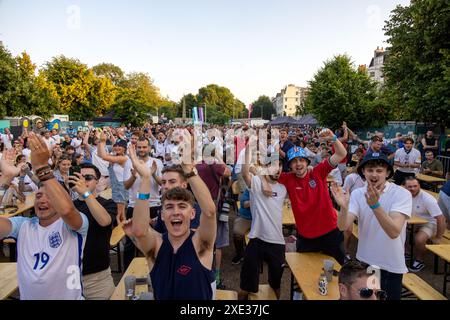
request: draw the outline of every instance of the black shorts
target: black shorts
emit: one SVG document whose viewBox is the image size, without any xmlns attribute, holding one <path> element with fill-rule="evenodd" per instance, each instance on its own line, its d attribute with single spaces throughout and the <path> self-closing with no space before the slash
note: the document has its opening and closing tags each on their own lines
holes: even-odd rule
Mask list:
<svg viewBox="0 0 450 320">
<path fill-rule="evenodd" d="M 297 235 L 297 252 L 323 252 L 323 253 L 333 257 L 338 262 L 342 265 L 344 262 L 344 258 L 345 256 L 343 246 L 343 239 L 344 241 L 343 233 L 339 229 L 335 229 L 330 232 L 319 237 L 311 239 L 302 237 L 301 235 Z"/>
<path fill-rule="evenodd" d="M 262 260 L 266 262 L 268 266 L 268 281 L 271 288 L 275 290 L 279 289 L 281 284 L 281 280 L 284 268 L 283 266 L 285 262 L 285 245 L 269 243 L 256 238 L 250 240 L 246 248 L 244 260 L 241 271 L 240 278 L 240 288 L 245 291 L 253 293 L 257 293 L 258 292 L 260 268 Z"/>
</svg>

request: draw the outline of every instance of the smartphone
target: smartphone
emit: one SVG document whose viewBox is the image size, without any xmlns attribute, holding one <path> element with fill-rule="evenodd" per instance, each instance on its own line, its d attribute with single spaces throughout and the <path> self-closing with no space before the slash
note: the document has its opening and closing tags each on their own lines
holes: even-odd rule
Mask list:
<svg viewBox="0 0 450 320">
<path fill-rule="evenodd" d="M 80 173 L 81 171 L 81 170 L 80 166 L 71 166 L 71 168 L 69 170 L 69 176 L 76 176 L 75 174 L 76 172 Z M 69 188 L 73 188 L 74 186 L 75 185 L 71 182 L 69 182 Z"/>
</svg>

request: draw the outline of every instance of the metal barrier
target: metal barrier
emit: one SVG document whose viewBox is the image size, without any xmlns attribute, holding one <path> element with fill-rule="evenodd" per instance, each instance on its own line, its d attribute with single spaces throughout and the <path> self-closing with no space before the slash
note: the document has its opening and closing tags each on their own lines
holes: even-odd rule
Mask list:
<svg viewBox="0 0 450 320">
<path fill-rule="evenodd" d="M 437 159 L 442 162 L 443 166 L 444 174 L 445 177 L 446 173 L 450 171 L 450 157 L 446 156 L 439 155 L 438 157 L 437 155 Z"/>
</svg>

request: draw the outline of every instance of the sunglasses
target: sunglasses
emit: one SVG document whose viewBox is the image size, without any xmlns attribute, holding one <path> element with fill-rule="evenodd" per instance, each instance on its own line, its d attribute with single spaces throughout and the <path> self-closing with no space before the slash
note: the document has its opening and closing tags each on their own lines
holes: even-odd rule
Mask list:
<svg viewBox="0 0 450 320">
<path fill-rule="evenodd" d="M 98 180 L 96 178 L 96 176 L 89 174 L 87 174 L 83 176 L 86 181 Z"/>
<path fill-rule="evenodd" d="M 364 299 L 368 299 L 374 295 L 372 294 L 375 294 L 378 300 L 386 300 L 387 298 L 387 293 L 383 290 L 376 290 L 369 288 L 360 288 L 359 291 L 360 297 Z"/>
</svg>

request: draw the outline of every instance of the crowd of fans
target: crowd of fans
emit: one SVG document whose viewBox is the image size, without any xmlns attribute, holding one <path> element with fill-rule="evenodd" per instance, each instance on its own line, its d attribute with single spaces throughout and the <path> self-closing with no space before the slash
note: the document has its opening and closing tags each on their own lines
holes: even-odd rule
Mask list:
<svg viewBox="0 0 450 320">
<path fill-rule="evenodd" d="M 242 264 L 239 298 L 246 299 L 249 293 L 258 291 L 260 263 L 266 260 L 269 270 L 269 283 L 279 299 L 284 264 L 285 238 L 281 213 L 288 198 L 296 221 L 296 250 L 300 252 L 324 252 L 343 265 L 339 285 L 342 299 L 377 298 L 400 299 L 402 275 L 408 271 L 405 262 L 405 223 L 414 214 L 426 219 L 428 223 L 420 228 L 416 236 L 417 255 L 409 271 L 416 272 L 424 269 L 425 242 L 440 243 L 450 220 L 450 182 L 441 187 L 438 200 L 420 190 L 431 186 L 416 180 L 417 173 L 449 179 L 449 172 L 437 158 L 439 148 L 431 130 L 421 139 L 400 135 L 388 140 L 380 131 L 367 140 L 360 139 L 345 122 L 335 130 L 307 127 L 252 128 L 247 125 L 201 127 L 147 124 L 141 128 L 107 127 L 78 131 L 71 127 L 64 131 L 35 128 L 15 138 L 7 128 L 1 136 L 1 195 L 3 206 L 12 205 L 34 192 L 36 199 L 32 217 L 0 218 L 0 238 L 18 238 L 18 279 L 22 299 L 109 299 L 114 289 L 110 266 L 109 241 L 113 226 L 122 226 L 127 234 L 124 244 L 124 268 L 140 253 L 147 258 L 156 299 L 213 299 L 216 288 L 224 289 L 223 263 Z M 370 288 L 358 282 L 369 264 L 381 267 L 380 288 Z M 358 220 L 359 240 L 356 258 L 349 255 L 349 241 L 353 223 Z M 231 261 L 222 261 L 222 250 L 230 245 L 230 238 L 236 253 Z M 193 160 L 187 146 L 200 151 L 200 158 Z M 364 289 L 357 296 L 349 288 L 356 283 Z M 106 199 L 98 194 L 111 188 L 111 199 Z M 73 286 L 67 286 L 67 275 L 73 277 Z M 229 221 L 229 214 L 234 211 L 237 215 Z M 327 179 L 334 181 L 330 189 Z M 263 135 L 264 143 L 257 146 Z"/>
</svg>

